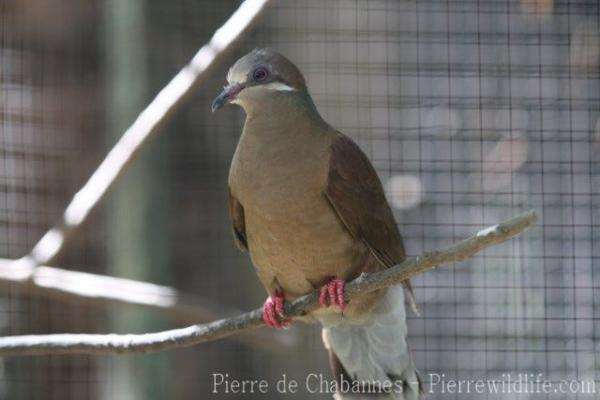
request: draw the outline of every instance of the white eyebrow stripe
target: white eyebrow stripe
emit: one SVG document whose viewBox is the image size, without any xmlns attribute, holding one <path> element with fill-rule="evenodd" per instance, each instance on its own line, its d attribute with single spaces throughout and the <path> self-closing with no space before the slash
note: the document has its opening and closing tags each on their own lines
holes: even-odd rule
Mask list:
<svg viewBox="0 0 600 400">
<path fill-rule="evenodd" d="M 278 81 L 274 81 L 267 84 L 263 85 L 263 87 L 270 90 L 285 91 L 296 91 L 296 89 L 290 86 Z"/>
</svg>

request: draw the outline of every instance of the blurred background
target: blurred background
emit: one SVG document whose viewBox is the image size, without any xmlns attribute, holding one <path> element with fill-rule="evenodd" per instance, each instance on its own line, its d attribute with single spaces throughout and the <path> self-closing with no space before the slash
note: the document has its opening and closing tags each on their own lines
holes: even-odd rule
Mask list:
<svg viewBox="0 0 600 400">
<path fill-rule="evenodd" d="M 318 108 L 329 123 L 354 138 L 371 158 L 382 178 L 410 256 L 446 245 L 529 208 L 538 211 L 541 221 L 524 235 L 456 266 L 422 274 L 413 283 L 422 316 L 409 315 L 409 342 L 425 381 L 433 374 L 444 374 L 447 379 L 497 379 L 503 374 L 540 374 L 556 383 L 564 379 L 595 382 L 597 394 L 520 394 L 519 399 L 597 398 L 600 392 L 599 351 L 600 261 L 600 7 L 598 0 L 329 0 L 277 1 L 171 122 L 150 143 L 54 265 L 169 285 L 227 310 L 246 310 L 260 306 L 266 297 L 247 256 L 236 249 L 230 234 L 226 203 L 228 167 L 244 120 L 243 112 L 233 106 L 211 115 L 210 102 L 224 83 L 228 66 L 254 47 L 272 46 L 290 57 L 303 71 Z M 0 258 L 20 258 L 61 215 L 64 207 L 137 114 L 239 5 L 240 1 L 153 0 L 0 0 Z M 54 356 L 0 359 L 0 399 L 150 399 L 235 398 L 212 393 L 212 372 L 228 373 L 232 378 L 277 380 L 283 374 L 302 382 L 308 373 L 329 373 L 317 326 L 298 326 L 266 340 L 225 340 L 160 354 L 116 356 Z M 182 326 L 182 322 L 137 307 L 107 307 L 33 294 L 19 286 L 3 282 L 0 286 L 0 334 L 5 335 L 63 332 L 136 333 Z M 516 398 L 515 394 L 452 394 L 435 392 L 428 399 Z M 273 393 L 238 397 L 282 399 L 290 395 Z M 298 398 L 327 399 L 331 395 L 302 393 Z"/>
</svg>

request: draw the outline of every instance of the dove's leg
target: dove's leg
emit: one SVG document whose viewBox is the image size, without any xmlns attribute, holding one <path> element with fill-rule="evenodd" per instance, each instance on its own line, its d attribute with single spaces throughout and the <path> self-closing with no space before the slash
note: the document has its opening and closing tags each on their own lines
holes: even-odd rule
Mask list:
<svg viewBox="0 0 600 400">
<path fill-rule="evenodd" d="M 346 307 L 345 294 L 344 290 L 345 286 L 345 281 L 339 278 L 335 278 L 322 287 L 319 298 L 319 302 L 321 305 L 326 307 L 330 305 L 334 305 L 338 307 L 342 310 Z"/>
<path fill-rule="evenodd" d="M 277 290 L 273 295 L 268 297 L 263 306 L 263 310 L 262 317 L 264 322 L 269 326 L 276 329 L 280 329 L 288 326 L 291 324 L 291 320 L 285 318 L 284 314 L 284 310 L 285 298 L 281 290 Z"/>
</svg>

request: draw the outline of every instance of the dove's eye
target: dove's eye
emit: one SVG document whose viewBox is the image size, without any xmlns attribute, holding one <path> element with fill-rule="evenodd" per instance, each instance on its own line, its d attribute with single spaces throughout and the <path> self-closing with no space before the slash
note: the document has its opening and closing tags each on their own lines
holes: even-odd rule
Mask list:
<svg viewBox="0 0 600 400">
<path fill-rule="evenodd" d="M 269 73 L 269 71 L 264 67 L 259 67 L 254 70 L 253 75 L 253 79 L 255 82 L 259 82 L 263 81 L 268 77 Z"/>
</svg>

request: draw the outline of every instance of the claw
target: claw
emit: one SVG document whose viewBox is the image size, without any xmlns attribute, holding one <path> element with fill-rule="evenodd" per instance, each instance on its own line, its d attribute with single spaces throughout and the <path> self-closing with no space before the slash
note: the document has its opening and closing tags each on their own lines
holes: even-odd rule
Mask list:
<svg viewBox="0 0 600 400">
<path fill-rule="evenodd" d="M 263 310 L 262 317 L 264 322 L 269 326 L 273 328 L 278 329 L 285 328 L 291 325 L 291 320 L 285 318 L 284 311 L 285 297 L 281 291 L 277 291 L 271 296 L 268 297 L 263 306 Z"/>
<path fill-rule="evenodd" d="M 281 327 L 279 321 L 277 321 L 275 314 L 273 301 L 272 301 L 270 297 L 265 303 L 263 306 L 263 312 L 262 317 L 264 322 L 269 326 L 277 329 Z"/>
<path fill-rule="evenodd" d="M 345 294 L 344 290 L 345 286 L 345 281 L 341 279 L 337 278 L 332 280 L 321 288 L 319 299 L 319 304 L 326 307 L 332 305 L 338 306 L 342 311 L 347 305 L 345 298 Z"/>
</svg>

